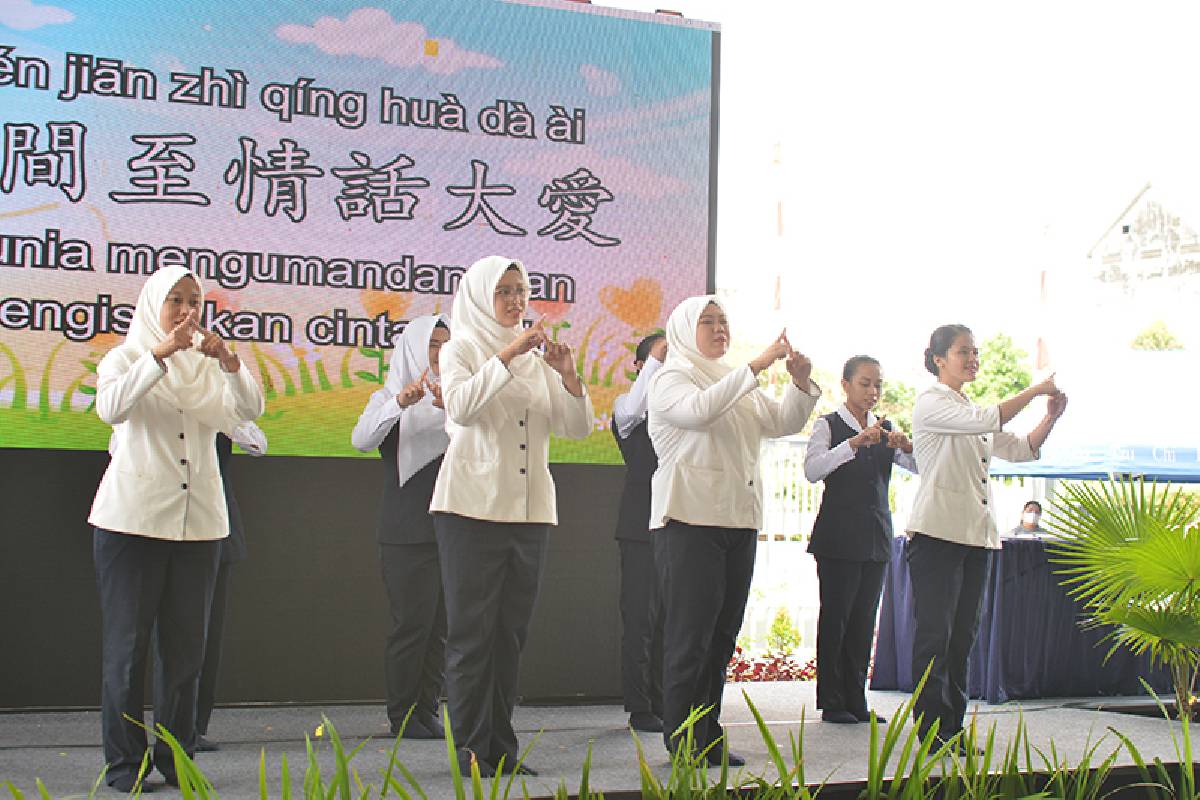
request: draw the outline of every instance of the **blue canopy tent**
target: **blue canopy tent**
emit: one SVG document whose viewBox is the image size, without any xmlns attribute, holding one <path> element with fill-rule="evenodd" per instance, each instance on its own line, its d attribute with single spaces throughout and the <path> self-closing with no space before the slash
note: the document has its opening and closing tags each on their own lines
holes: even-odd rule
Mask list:
<svg viewBox="0 0 1200 800">
<path fill-rule="evenodd" d="M 1196 370 L 1195 358 L 1184 351 L 1155 352 L 1124 351 L 1093 364 L 1074 363 L 1059 373 L 1058 384 L 1069 394 L 1069 405 L 1043 449 L 1040 460 L 1016 464 L 994 459 L 990 472 L 993 477 L 1018 476 L 1085 480 L 1130 475 L 1165 482 L 1200 483 L 1200 428 L 1187 411 L 1190 401 L 1200 396 L 1200 372 Z M 1044 412 L 1044 401 L 1040 399 L 1006 428 L 1021 432 L 1031 430 Z"/>
</svg>

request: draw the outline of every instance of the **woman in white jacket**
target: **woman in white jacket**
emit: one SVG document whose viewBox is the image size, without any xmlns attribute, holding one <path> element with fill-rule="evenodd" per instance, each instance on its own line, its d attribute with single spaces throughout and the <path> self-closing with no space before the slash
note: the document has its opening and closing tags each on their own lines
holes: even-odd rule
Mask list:
<svg viewBox="0 0 1200 800">
<path fill-rule="evenodd" d="M 922 478 L 906 527 L 908 539 L 905 550 L 915 602 L 915 627 L 912 672 L 918 679 L 929 666 L 929 675 L 915 708 L 922 737 L 937 723 L 937 737 L 945 742 L 961 730 L 967 703 L 968 658 L 978 631 L 985 579 L 993 552 L 1002 546 L 993 516 L 988 471 L 993 454 L 1011 462 L 1033 460 L 1068 403 L 1066 395 L 1057 389 L 1053 376 L 993 406 L 978 407 L 963 394 L 962 387 L 977 377 L 980 355 L 969 327 L 947 324 L 934 330 L 925 354 L 925 366 L 938 380 L 916 398 L 913 414 L 913 453 Z M 1046 415 L 1028 436 L 1019 437 L 1000 429 L 1040 394 L 1048 397 Z"/>
<path fill-rule="evenodd" d="M 713 295 L 686 299 L 671 313 L 667 326 L 668 354 L 665 364 L 653 377 L 650 388 L 649 433 L 660 463 L 653 477 L 650 528 L 664 606 L 663 726 L 666 748 L 673 753 L 683 741 L 674 735 L 693 708 L 713 707 L 694 727 L 694 743 L 712 764 L 720 763 L 724 731 L 718 723 L 726 671 L 741 624 L 753 571 L 758 528 L 762 522 L 762 502 L 758 463 L 761 440 L 800 432 L 822 392 L 810 379 L 811 361 L 791 348 L 784 334 L 745 367 L 732 368 L 721 361 L 729 346 L 729 326 L 725 313 Z M 791 378 L 781 403 L 760 392 L 756 375 L 783 358 Z M 730 752 L 729 763 L 737 766 L 745 762 Z"/>
<path fill-rule="evenodd" d="M 504 765 L 513 770 L 519 753 L 512 721 L 518 683 L 519 663 L 540 582 L 550 526 L 557 523 L 555 487 L 548 467 L 550 434 L 582 439 L 592 431 L 593 406 L 575 369 L 571 347 L 550 341 L 540 322 L 524 331 L 522 321 L 529 295 L 529 279 L 521 262 L 493 255 L 474 263 L 463 276 L 452 306 L 453 337 L 440 354 L 442 390 L 450 442 L 438 476 L 431 505 L 438 543 L 447 613 L 447 650 L 446 673 L 449 716 L 461 767 L 467 771 L 473 761 L 485 777 Z"/>
<path fill-rule="evenodd" d="M 415 739 L 439 738 L 444 735 L 439 709 L 444 673 L 446 623 L 437 546 L 429 505 L 448 440 L 438 378 L 440 349 L 450 338 L 449 326 L 441 315 L 417 317 L 408 323 L 394 349 L 385 385 L 372 394 L 351 435 L 352 444 L 362 452 L 378 448 L 383 464 L 383 488 L 377 530 L 381 567 L 392 619 L 384 654 L 386 709 L 392 733 Z"/>
<path fill-rule="evenodd" d="M 264 411 L 262 393 L 241 362 L 217 335 L 198 326 L 203 297 L 198 279 L 183 267 L 165 267 L 148 279 L 141 290 L 125 341 L 105 355 L 97 367 L 96 413 L 113 427 L 112 457 L 95 497 L 88 522 L 95 527 L 93 543 L 102 621 L 102 732 L 109 785 L 126 793 L 133 787 L 146 746 L 145 730 L 122 717 L 143 718 L 143 682 L 151 633 L 155 629 L 165 686 L 156 695 L 154 722 L 169 729 L 190 755 L 195 748 L 197 684 L 204 656 L 205 630 L 217 572 L 221 541 L 229 534 L 228 516 L 215 447 L 216 433 L 255 419 Z M 159 738 L 154 746 L 153 763 L 170 784 L 178 784 L 170 748 Z"/>
</svg>

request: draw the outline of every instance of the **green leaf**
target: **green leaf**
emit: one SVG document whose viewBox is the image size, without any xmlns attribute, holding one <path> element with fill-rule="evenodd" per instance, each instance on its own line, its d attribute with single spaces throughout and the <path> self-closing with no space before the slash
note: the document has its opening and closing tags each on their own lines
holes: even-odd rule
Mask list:
<svg viewBox="0 0 1200 800">
<path fill-rule="evenodd" d="M 378 376 L 373 373 L 362 371 L 358 371 L 354 374 L 364 382 L 373 383 L 380 383 L 382 382 Z"/>
</svg>

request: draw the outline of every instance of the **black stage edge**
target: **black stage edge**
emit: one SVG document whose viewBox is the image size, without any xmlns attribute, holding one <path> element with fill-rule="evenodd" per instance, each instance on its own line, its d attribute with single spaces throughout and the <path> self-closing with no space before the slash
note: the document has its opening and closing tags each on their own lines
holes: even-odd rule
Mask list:
<svg viewBox="0 0 1200 800">
<path fill-rule="evenodd" d="M 263 457 L 236 456 L 232 463 L 233 480 L 246 525 L 250 559 L 235 567 L 218 699 L 222 703 L 352 703 L 383 698 L 382 651 L 388 614 L 374 539 L 381 470 L 377 459 Z M 0 510 L 6 523 L 0 533 L 0 632 L 6 656 L 0 660 L 0 708 L 94 708 L 99 704 L 100 628 L 87 513 L 108 458 L 101 452 L 0 449 Z M 619 659 L 618 554 L 613 535 L 624 467 L 561 464 L 551 467 L 558 486 L 560 525 L 553 530 L 545 578 L 523 661 L 521 693 L 529 702 L 546 698 L 586 703 L 620 696 Z"/>
</svg>

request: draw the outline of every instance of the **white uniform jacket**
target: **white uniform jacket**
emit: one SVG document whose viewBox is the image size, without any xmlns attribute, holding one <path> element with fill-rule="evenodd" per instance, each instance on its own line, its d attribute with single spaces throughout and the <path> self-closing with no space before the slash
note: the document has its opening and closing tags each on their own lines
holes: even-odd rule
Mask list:
<svg viewBox="0 0 1200 800">
<path fill-rule="evenodd" d="M 567 391 L 559 374 L 538 357 L 549 400 L 550 416 L 528 409 L 513 413 L 498 394 L 514 378 L 498 357 L 484 351 L 468 339 L 452 339 L 441 348 L 439 359 L 442 389 L 450 440 L 431 499 L 430 511 L 452 513 L 476 519 L 499 522 L 557 524 L 556 491 L 548 466 L 550 434 L 577 439 L 586 437 L 592 431 L 593 407 L 585 386 L 584 396 L 576 398 Z"/>
<path fill-rule="evenodd" d="M 992 455 L 1014 462 L 1029 461 L 1038 457 L 1025 437 L 1002 431 L 999 406 L 980 407 L 945 384 L 935 383 L 916 398 L 913 414 L 913 447 L 921 481 L 906 527 L 908 534 L 919 533 L 964 545 L 998 549 L 1002 546 L 994 518 L 988 472 Z"/>
<path fill-rule="evenodd" d="M 135 350 L 120 346 L 107 353 L 97 367 L 96 411 L 101 420 L 114 426 L 111 459 L 96 494 L 88 520 L 90 524 L 107 530 L 169 540 L 192 541 L 226 538 L 229 526 L 223 487 L 215 450 L 215 435 L 220 430 L 232 431 L 238 424 L 256 419 L 265 410 L 261 391 L 244 363 L 236 373 L 223 373 L 226 382 L 221 406 L 201 413 L 184 413 L 150 390 L 166 374 L 149 350 L 139 356 Z"/>
<path fill-rule="evenodd" d="M 759 452 L 762 439 L 799 433 L 809 418 L 822 391 L 814 382 L 807 394 L 789 382 L 782 402 L 774 401 L 761 392 L 753 371 L 747 366 L 732 371 L 704 390 L 683 370 L 660 371 L 650 396 L 648 432 L 660 463 L 652 479 L 651 530 L 664 527 L 669 519 L 696 525 L 759 530 L 762 524 L 762 491 L 759 476 Z M 739 400 L 755 392 L 753 416 L 733 410 Z"/>
</svg>

